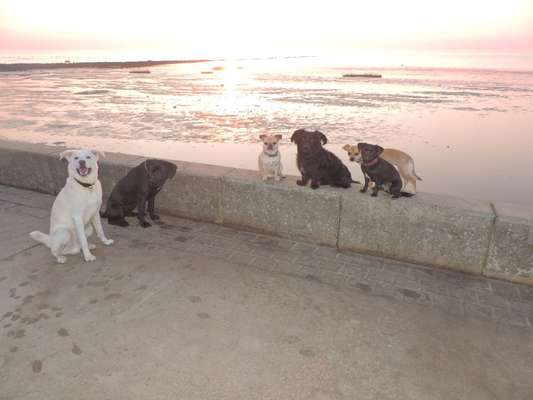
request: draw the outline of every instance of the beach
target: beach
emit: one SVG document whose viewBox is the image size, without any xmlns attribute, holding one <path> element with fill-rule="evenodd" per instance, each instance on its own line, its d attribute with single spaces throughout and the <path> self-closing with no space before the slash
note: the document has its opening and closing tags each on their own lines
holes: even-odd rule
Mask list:
<svg viewBox="0 0 533 400">
<path fill-rule="evenodd" d="M 45 69 L 0 72 L 0 138 L 75 147 L 93 147 L 102 150 L 244 168 L 255 170 L 261 147 L 257 138 L 261 133 L 283 134 L 281 150 L 285 173 L 296 175 L 295 146 L 289 142 L 292 132 L 298 128 L 319 129 L 329 138 L 327 148 L 339 156 L 349 167 L 355 180 L 362 178 L 359 166 L 349 161 L 342 147 L 345 143 L 369 142 L 406 151 L 414 158 L 417 172 L 423 179 L 418 190 L 494 201 L 530 205 L 533 201 L 532 172 L 530 156 L 533 145 L 533 72 L 437 68 L 357 68 L 315 59 L 274 59 L 262 60 L 221 61 L 159 65 L 123 65 L 119 68 L 85 68 Z M 343 74 L 379 73 L 383 78 L 345 78 Z M 145 73 L 129 73 L 141 67 Z"/>
</svg>

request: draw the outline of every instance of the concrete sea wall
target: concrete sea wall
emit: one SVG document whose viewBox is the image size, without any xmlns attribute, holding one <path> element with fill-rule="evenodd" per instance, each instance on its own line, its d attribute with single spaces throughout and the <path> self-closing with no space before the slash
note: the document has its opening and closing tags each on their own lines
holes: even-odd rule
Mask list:
<svg viewBox="0 0 533 400">
<path fill-rule="evenodd" d="M 156 206 L 166 214 L 243 228 L 335 247 L 339 249 L 382 256 L 393 259 L 465 272 L 518 282 L 533 284 L 533 210 L 519 206 L 494 204 L 487 201 L 469 200 L 442 195 L 419 193 L 414 198 L 393 200 L 383 194 L 373 199 L 369 193 L 360 194 L 358 184 L 348 190 L 325 187 L 315 190 L 295 185 L 296 177 L 289 177 L 281 182 L 262 182 L 254 171 L 177 161 L 173 161 L 178 165 L 178 172 L 173 180 L 168 181 L 156 200 Z M 59 160 L 59 154 L 64 148 L 0 140 L 0 183 L 56 195 L 64 185 L 66 177 L 66 163 Z M 100 178 L 104 191 L 104 200 L 118 180 L 132 167 L 143 161 L 145 157 L 113 153 L 108 153 L 100 163 Z"/>
</svg>

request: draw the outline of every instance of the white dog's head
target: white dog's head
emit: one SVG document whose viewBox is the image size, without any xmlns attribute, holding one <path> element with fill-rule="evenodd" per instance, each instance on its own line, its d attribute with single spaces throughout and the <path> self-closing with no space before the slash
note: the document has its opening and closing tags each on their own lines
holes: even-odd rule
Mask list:
<svg viewBox="0 0 533 400">
<path fill-rule="evenodd" d="M 282 135 L 279 134 L 275 135 L 269 135 L 263 134 L 259 136 L 260 139 L 263 143 L 263 150 L 265 154 L 272 156 L 276 155 L 278 152 L 278 142 L 282 139 Z"/>
<path fill-rule="evenodd" d="M 60 159 L 66 159 L 68 162 L 68 176 L 76 179 L 81 182 L 89 184 L 94 184 L 98 178 L 98 159 L 104 157 L 104 153 L 94 150 L 81 149 L 79 150 L 66 150 L 60 153 Z"/>
</svg>

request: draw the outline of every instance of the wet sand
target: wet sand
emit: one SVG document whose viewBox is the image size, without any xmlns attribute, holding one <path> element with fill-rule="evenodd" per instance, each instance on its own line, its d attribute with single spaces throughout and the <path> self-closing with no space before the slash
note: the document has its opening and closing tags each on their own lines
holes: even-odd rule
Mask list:
<svg viewBox="0 0 533 400">
<path fill-rule="evenodd" d="M 325 133 L 329 140 L 326 148 L 338 155 L 348 166 L 357 181 L 362 178 L 359 166 L 349 161 L 341 146 L 363 141 L 405 151 L 414 158 L 417 172 L 424 180 L 417 185 L 420 191 L 448 194 L 454 196 L 531 206 L 533 202 L 531 155 L 533 151 L 533 73 L 513 73 L 493 71 L 407 70 L 382 70 L 383 79 L 348 81 L 342 78 L 343 69 L 303 68 L 301 61 L 290 70 L 285 62 L 235 64 L 213 63 L 191 63 L 153 67 L 150 74 L 132 74 L 120 69 L 78 69 L 0 73 L 0 138 L 77 147 L 91 147 L 103 150 L 257 170 L 257 157 L 261 149 L 258 136 L 264 133 L 283 134 L 281 149 L 285 173 L 297 176 L 295 146 L 289 142 L 292 132 L 298 128 L 317 129 Z"/>
</svg>

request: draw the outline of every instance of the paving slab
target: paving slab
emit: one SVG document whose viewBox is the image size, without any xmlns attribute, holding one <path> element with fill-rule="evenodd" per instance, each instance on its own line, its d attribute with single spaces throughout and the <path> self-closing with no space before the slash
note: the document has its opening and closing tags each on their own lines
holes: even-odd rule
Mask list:
<svg viewBox="0 0 533 400">
<path fill-rule="evenodd" d="M 163 215 L 164 222 L 143 230 L 133 219 L 131 228 L 124 229 L 103 224 L 108 236 L 116 240 L 110 248 L 95 241 L 97 261 L 88 264 L 79 256 L 70 256 L 66 264 L 56 264 L 48 249 L 24 239 L 31 229 L 48 230 L 48 219 L 15 210 L 24 197 L 28 208 L 53 201 L 52 196 L 0 187 L 0 246 L 0 399 L 219 399 L 291 399 L 314 400 L 382 399 L 533 399 L 533 329 L 533 292 L 532 287 L 449 271 L 440 271 L 378 257 L 338 251 L 332 248 Z"/>
</svg>

